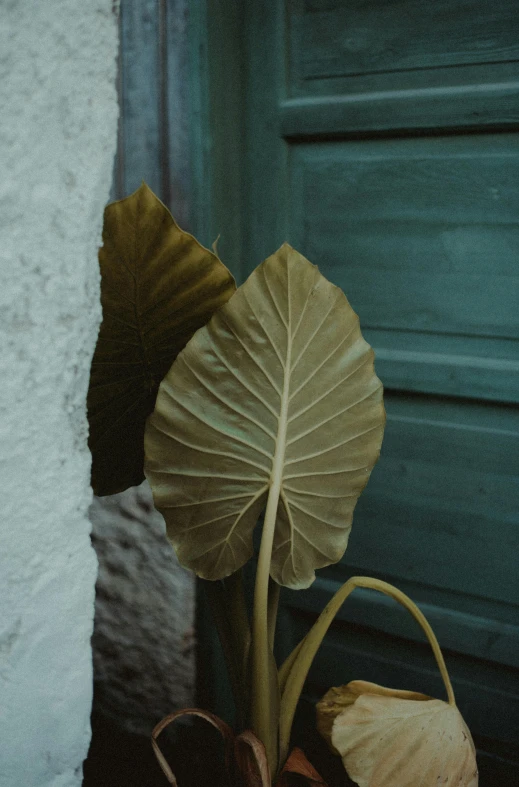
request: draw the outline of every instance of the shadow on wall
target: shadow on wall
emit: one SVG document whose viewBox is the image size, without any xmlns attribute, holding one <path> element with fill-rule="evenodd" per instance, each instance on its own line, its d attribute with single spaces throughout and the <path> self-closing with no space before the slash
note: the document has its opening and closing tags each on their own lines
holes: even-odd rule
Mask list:
<svg viewBox="0 0 519 787">
<path fill-rule="evenodd" d="M 93 736 L 89 756 L 85 764 L 85 785 L 131 784 L 123 778 L 120 768 L 137 767 L 140 759 L 155 765 L 149 737 L 154 725 L 165 715 L 178 708 L 192 705 L 194 701 L 195 659 L 194 615 L 194 581 L 191 573 L 180 567 L 166 538 L 163 517 L 154 509 L 149 486 L 145 483 L 117 495 L 94 499 L 90 512 L 93 544 L 99 561 L 94 630 L 92 639 L 94 670 L 94 698 L 92 720 Z M 134 783 L 152 785 L 151 776 Z M 119 762 L 114 781 L 110 781 L 112 768 Z"/>
</svg>

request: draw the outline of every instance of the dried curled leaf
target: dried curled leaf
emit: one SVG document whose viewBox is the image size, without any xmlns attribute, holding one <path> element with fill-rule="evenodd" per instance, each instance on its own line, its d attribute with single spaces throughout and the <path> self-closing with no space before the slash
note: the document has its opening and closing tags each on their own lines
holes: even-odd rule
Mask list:
<svg viewBox="0 0 519 787">
<path fill-rule="evenodd" d="M 332 744 L 332 728 L 337 716 L 354 703 L 361 694 L 376 694 L 380 696 L 394 696 L 402 699 L 427 700 L 432 699 L 426 695 L 410 691 L 389 689 L 369 682 L 359 680 L 340 687 L 332 687 L 316 705 L 317 729 L 335 755 L 341 754 Z"/>
<path fill-rule="evenodd" d="M 314 569 L 339 561 L 347 545 L 354 507 L 380 451 L 385 418 L 381 385 L 373 369 L 373 351 L 361 336 L 358 319 L 341 290 L 327 281 L 311 263 L 287 244 L 259 266 L 225 306 L 189 342 L 161 384 L 154 413 L 148 421 L 145 437 L 145 472 L 181 563 L 208 580 L 222 579 L 242 567 L 253 554 L 252 533 L 271 488 L 279 489 L 270 576 L 279 584 L 297 589 L 309 586 L 315 577 Z"/>
<path fill-rule="evenodd" d="M 227 775 L 230 783 L 246 787 L 271 787 L 271 776 L 264 745 L 250 729 L 236 736 L 225 722 L 213 714 L 198 708 L 189 708 L 177 711 L 167 716 L 157 724 L 152 733 L 152 746 L 159 764 L 169 783 L 174 787 L 178 787 L 178 783 L 157 742 L 158 737 L 165 728 L 178 719 L 185 716 L 197 716 L 205 720 L 219 731 L 223 739 L 225 748 Z M 299 748 L 294 748 L 277 779 L 275 787 L 300 787 L 303 782 L 310 787 L 328 787 Z"/>
<path fill-rule="evenodd" d="M 478 775 L 474 745 L 469 731 L 457 707 L 436 699 L 429 699 L 420 694 L 417 698 L 402 697 L 408 693 L 368 684 L 368 691 L 359 693 L 356 699 L 337 716 L 333 724 L 331 738 L 333 747 L 341 754 L 347 773 L 361 787 L 439 787 L 478 787 Z M 357 692 L 359 681 L 350 691 Z"/>
<path fill-rule="evenodd" d="M 187 708 L 173 712 L 160 721 L 155 727 L 152 732 L 151 741 L 155 755 L 162 770 L 172 787 L 178 787 L 178 782 L 160 748 L 157 742 L 159 736 L 163 730 L 179 718 L 186 716 L 196 716 L 206 721 L 220 732 L 224 743 L 226 764 L 228 773 L 232 773 L 232 766 L 234 735 L 231 728 L 221 719 L 215 715 L 207 711 L 197 708 Z"/>
<path fill-rule="evenodd" d="M 90 432 L 89 445 L 92 455 L 92 486 L 96 495 L 114 494 L 142 481 L 144 457 L 143 441 L 145 421 L 153 409 L 159 385 L 178 353 L 192 336 L 233 293 L 235 285 L 232 275 L 215 255 L 178 227 L 166 207 L 144 183 L 135 193 L 106 207 L 104 216 L 103 245 L 99 253 L 103 318 L 92 363 L 87 405 Z"/>
<path fill-rule="evenodd" d="M 324 781 L 315 769 L 307 759 L 303 751 L 296 746 L 292 751 L 283 768 L 276 783 L 276 787 L 300 787 L 302 779 L 310 787 L 327 787 Z"/>
<path fill-rule="evenodd" d="M 239 784 L 245 787 L 271 787 L 270 770 L 264 745 L 250 730 L 246 730 L 235 738 L 234 745 L 234 750 L 235 772 L 239 780 Z"/>
</svg>

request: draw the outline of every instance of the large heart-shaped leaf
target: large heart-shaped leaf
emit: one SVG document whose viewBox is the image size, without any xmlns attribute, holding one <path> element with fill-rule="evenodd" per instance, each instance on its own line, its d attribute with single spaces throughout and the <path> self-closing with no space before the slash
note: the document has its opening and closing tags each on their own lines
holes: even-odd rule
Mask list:
<svg viewBox="0 0 519 787">
<path fill-rule="evenodd" d="M 103 318 L 93 359 L 87 403 L 90 430 L 89 445 L 92 455 L 92 485 L 96 495 L 114 494 L 143 481 L 143 439 L 145 420 L 153 409 L 159 384 L 179 352 L 191 337 L 234 292 L 235 284 L 231 274 L 215 255 L 178 227 L 169 211 L 144 183 L 135 193 L 125 199 L 111 204 L 105 209 L 102 247 L 99 253 Z"/>
<path fill-rule="evenodd" d="M 155 503 L 166 519 L 168 534 L 182 563 L 208 579 L 222 578 L 237 570 L 252 556 L 252 532 L 271 488 L 278 491 L 277 518 L 270 574 L 277 583 L 294 588 L 308 587 L 314 579 L 314 569 L 338 561 L 346 548 L 354 507 L 379 453 L 385 419 L 381 384 L 374 372 L 372 350 L 362 338 L 357 317 L 341 290 L 326 280 L 313 265 L 287 244 L 260 265 L 233 297 L 187 345 L 163 381 L 145 434 L 146 474 L 152 487 Z"/>
</svg>

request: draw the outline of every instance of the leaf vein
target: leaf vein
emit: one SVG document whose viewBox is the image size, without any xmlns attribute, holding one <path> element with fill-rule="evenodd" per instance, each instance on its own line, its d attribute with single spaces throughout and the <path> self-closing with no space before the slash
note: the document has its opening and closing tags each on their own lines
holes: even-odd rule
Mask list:
<svg viewBox="0 0 519 787">
<path fill-rule="evenodd" d="M 332 557 L 314 544 L 309 537 L 294 524 L 294 528 L 297 533 L 309 544 L 320 554 L 322 555 L 327 559 L 334 559 Z"/>
<path fill-rule="evenodd" d="M 222 435 L 230 440 L 243 445 L 248 449 L 253 450 L 271 460 L 273 456 L 262 448 L 238 436 L 210 423 L 207 419 L 186 405 L 185 401 L 176 397 L 174 389 L 169 384 L 167 377 L 162 390 L 166 390 L 173 401 L 198 421 L 206 428 L 210 429 L 218 434 Z M 189 365 L 186 362 L 186 366 L 190 369 Z M 170 435 L 174 437 L 175 435 Z"/>
<path fill-rule="evenodd" d="M 355 328 L 355 324 L 349 332 L 344 335 L 339 344 L 335 346 L 333 350 L 328 354 L 318 366 L 314 367 L 312 372 L 297 388 L 291 395 L 290 398 L 291 399 L 299 393 L 311 380 L 329 360 L 340 348 L 349 337 Z"/>
<path fill-rule="evenodd" d="M 220 313 L 220 318 L 230 331 L 257 367 L 263 374 L 279 397 L 281 398 L 282 394 L 269 372 L 263 368 L 263 367 L 254 356 L 252 352 L 238 335 L 232 326 L 227 321 L 224 316 Z"/>
<path fill-rule="evenodd" d="M 329 526 L 335 529 L 343 530 L 345 528 L 341 525 L 338 525 L 332 522 L 314 514 L 298 504 L 291 500 L 289 504 L 304 514 L 321 523 Z M 354 495 L 350 495 L 349 497 L 354 497 Z"/>
<path fill-rule="evenodd" d="M 326 499 L 344 499 L 353 497 L 357 496 L 354 494 L 348 495 L 340 494 L 336 495 L 324 494 L 320 492 L 315 492 L 307 490 L 300 490 L 290 486 L 284 483 L 283 485 L 285 490 L 294 494 L 321 498 Z M 292 479 L 295 476 L 291 476 Z"/>
<path fill-rule="evenodd" d="M 305 456 L 300 458 L 296 458 L 285 462 L 285 465 L 289 465 L 301 462 L 304 462 L 310 459 L 322 456 L 365 435 L 366 434 L 379 428 L 379 424 L 377 424 L 361 432 L 327 448 Z"/>
<path fill-rule="evenodd" d="M 139 333 L 138 327 L 129 323 L 121 318 L 112 313 L 108 311 L 104 310 L 103 313 L 103 322 L 108 318 L 123 325 L 133 331 Z"/>
<path fill-rule="evenodd" d="M 268 484 L 266 484 L 254 495 L 246 506 L 241 510 L 227 536 L 218 543 L 213 545 L 203 552 L 195 557 L 198 559 L 214 549 L 216 549 L 220 546 L 222 546 L 222 552 L 227 545 L 235 530 L 240 521 L 246 513 L 268 488 Z M 220 555 L 217 560 L 217 564 L 220 561 Z"/>
<path fill-rule="evenodd" d="M 253 314 L 264 333 L 273 349 L 283 369 L 285 368 L 285 362 L 280 351 L 265 327 L 262 323 L 254 309 L 252 304 L 247 295 L 246 291 L 243 291 L 243 296 L 247 303 L 252 314 Z"/>
<path fill-rule="evenodd" d="M 315 431 L 331 421 L 347 412 L 373 395 L 374 391 L 369 391 L 368 393 L 346 407 L 332 414 L 332 415 L 316 424 L 310 428 L 296 436 L 292 438 L 287 442 L 287 446 L 292 444 Z"/>
<path fill-rule="evenodd" d="M 249 414 L 233 405 L 219 394 L 216 389 L 210 387 L 208 383 L 201 377 L 195 369 L 188 364 L 185 357 L 183 357 L 184 362 L 191 372 L 203 387 L 211 393 L 214 397 L 226 406 L 260 428 L 261 430 L 275 441 L 276 439 L 276 435 L 259 421 L 254 418 Z M 276 411 L 272 411 L 274 416 L 277 417 Z"/>
<path fill-rule="evenodd" d="M 218 351 L 212 338 L 210 338 L 211 343 L 216 356 L 218 357 L 221 362 L 242 386 L 250 393 L 273 414 L 276 419 L 280 416 L 268 402 L 267 402 L 247 383 L 243 379 L 234 369 L 232 369 Z"/>
<path fill-rule="evenodd" d="M 185 439 L 181 439 L 177 434 L 172 434 L 163 430 L 173 441 L 198 452 L 218 456 L 223 456 L 248 465 L 260 470 L 268 475 L 269 470 L 262 465 L 247 458 L 236 455 L 232 453 L 219 450 L 214 450 L 191 443 Z"/>
<path fill-rule="evenodd" d="M 291 371 L 293 372 L 311 343 L 321 328 L 336 304 L 338 299 L 337 295 L 330 307 L 322 319 L 309 338 L 291 367 Z"/>
<path fill-rule="evenodd" d="M 351 468 L 338 470 L 322 471 L 313 471 L 306 473 L 293 474 L 284 476 L 284 480 L 288 480 L 296 478 L 301 478 L 317 476 L 336 475 L 340 475 L 348 473 L 357 472 L 361 470 L 365 470 L 367 466 L 363 465 L 356 468 Z"/>
<path fill-rule="evenodd" d="M 371 356 L 368 352 L 359 365 L 322 394 L 305 407 L 302 408 L 289 417 L 289 423 L 291 423 L 319 403 L 359 371 L 369 362 L 372 360 Z"/>
<path fill-rule="evenodd" d="M 266 267 L 264 265 L 261 269 L 262 271 L 267 290 L 274 305 L 274 307 L 279 316 L 280 320 L 286 329 L 288 330 L 288 325 L 275 298 L 268 279 Z M 288 287 L 288 302 L 290 302 L 289 286 Z M 287 284 L 289 285 L 288 281 L 289 275 L 287 271 Z"/>
<path fill-rule="evenodd" d="M 250 492 L 246 492 L 244 493 L 238 494 L 221 497 L 202 499 L 185 503 L 181 503 L 175 504 L 174 508 L 184 508 L 197 506 L 201 505 L 205 505 L 211 503 L 216 503 L 225 502 L 231 500 L 235 500 L 243 498 L 247 498 L 250 496 Z"/>
</svg>

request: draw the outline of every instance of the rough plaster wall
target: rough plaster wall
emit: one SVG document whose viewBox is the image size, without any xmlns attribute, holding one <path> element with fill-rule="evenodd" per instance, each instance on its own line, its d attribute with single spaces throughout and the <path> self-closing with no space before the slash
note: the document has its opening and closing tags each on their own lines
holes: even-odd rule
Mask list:
<svg viewBox="0 0 519 787">
<path fill-rule="evenodd" d="M 134 733 L 148 735 L 161 718 L 177 708 L 193 706 L 194 700 L 194 586 L 193 575 L 179 566 L 172 548 L 167 540 L 163 517 L 154 509 L 149 485 L 145 482 L 140 486 L 114 496 L 94 499 L 90 513 L 93 526 L 93 542 L 99 559 L 94 634 L 93 638 L 95 691 L 95 709 L 118 723 L 121 728 Z"/>
<path fill-rule="evenodd" d="M 92 673 L 90 638 L 92 627 L 96 558 L 90 544 L 87 510 L 91 500 L 85 405 L 89 368 L 100 317 L 97 249 L 100 242 L 103 207 L 108 198 L 116 139 L 115 59 L 117 47 L 117 29 L 112 0 L 1 0 L 0 9 L 0 475 L 2 482 L 2 518 L 0 543 L 0 787 L 68 787 L 82 784 L 82 763 L 89 746 Z"/>
</svg>

